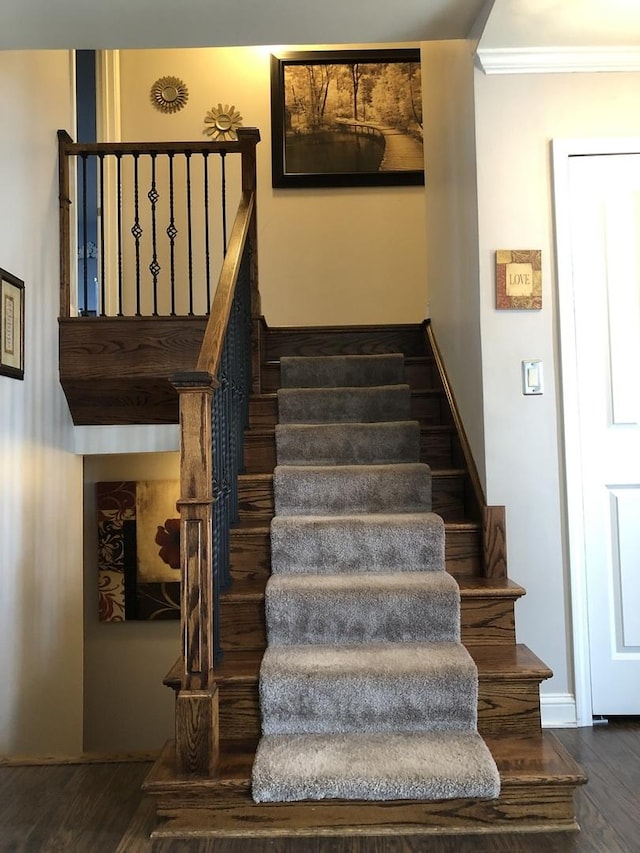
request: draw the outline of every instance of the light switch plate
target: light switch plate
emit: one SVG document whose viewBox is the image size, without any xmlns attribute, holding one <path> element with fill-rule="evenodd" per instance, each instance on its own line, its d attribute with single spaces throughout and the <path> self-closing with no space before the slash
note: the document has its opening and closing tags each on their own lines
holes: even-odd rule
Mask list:
<svg viewBox="0 0 640 853">
<path fill-rule="evenodd" d="M 524 395 L 541 395 L 543 392 L 543 367 L 541 359 L 522 360 L 522 386 Z"/>
</svg>

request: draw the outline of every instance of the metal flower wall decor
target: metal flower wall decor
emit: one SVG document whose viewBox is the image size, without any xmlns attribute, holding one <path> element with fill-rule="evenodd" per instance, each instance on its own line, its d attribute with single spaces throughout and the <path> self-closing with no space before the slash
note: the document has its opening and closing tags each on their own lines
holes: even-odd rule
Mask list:
<svg viewBox="0 0 640 853">
<path fill-rule="evenodd" d="M 164 113 L 173 113 L 179 111 L 186 105 L 189 95 L 188 90 L 183 81 L 176 77 L 172 76 L 165 76 L 154 82 L 150 91 L 150 98 L 153 105 L 160 111 Z"/>
<path fill-rule="evenodd" d="M 223 104 L 219 103 L 216 107 L 212 107 L 207 113 L 204 119 L 205 125 L 203 132 L 214 141 L 237 140 L 237 129 L 242 126 L 242 116 L 236 109 L 234 105 Z"/>
</svg>

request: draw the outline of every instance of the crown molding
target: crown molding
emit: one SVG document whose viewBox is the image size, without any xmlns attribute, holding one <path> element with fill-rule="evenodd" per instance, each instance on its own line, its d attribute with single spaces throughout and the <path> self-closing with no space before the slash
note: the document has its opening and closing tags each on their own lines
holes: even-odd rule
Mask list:
<svg viewBox="0 0 640 853">
<path fill-rule="evenodd" d="M 640 71 L 640 47 L 613 47 L 495 48 L 480 48 L 476 52 L 476 61 L 479 67 L 486 74 L 546 73 L 571 72 L 619 72 Z"/>
</svg>

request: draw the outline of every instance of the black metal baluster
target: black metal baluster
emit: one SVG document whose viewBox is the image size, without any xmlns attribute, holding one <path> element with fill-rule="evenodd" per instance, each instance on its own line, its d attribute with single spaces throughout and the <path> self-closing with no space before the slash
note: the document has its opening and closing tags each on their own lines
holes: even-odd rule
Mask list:
<svg viewBox="0 0 640 853">
<path fill-rule="evenodd" d="M 188 276 L 189 298 L 189 316 L 193 315 L 193 269 L 192 246 L 192 220 L 191 197 L 191 184 L 190 153 L 186 153 L 186 187 L 187 209 L 187 227 L 188 249 Z"/>
<path fill-rule="evenodd" d="M 226 206 L 226 152 L 220 152 L 221 162 L 221 204 L 222 220 L 223 242 L 223 255 L 226 256 L 227 246 L 227 229 Z"/>
<path fill-rule="evenodd" d="M 242 402 L 242 431 L 249 426 L 249 396 L 251 392 L 252 384 L 251 341 L 252 332 L 251 305 L 250 258 L 250 252 L 246 248 L 241 261 L 238 279 L 239 296 L 238 300 L 240 317 L 240 326 L 242 330 L 242 365 L 243 369 L 242 384 L 243 393 Z"/>
<path fill-rule="evenodd" d="M 149 269 L 152 275 L 153 299 L 153 316 L 158 316 L 158 278 L 161 268 L 158 261 L 157 250 L 157 238 L 156 215 L 157 203 L 160 197 L 156 185 L 156 153 L 151 152 L 151 187 L 149 191 L 148 196 L 151 206 L 152 251 L 152 260 Z"/>
<path fill-rule="evenodd" d="M 229 404 L 230 414 L 229 433 L 230 491 L 230 522 L 235 523 L 238 519 L 238 504 L 237 477 L 239 468 L 238 451 L 238 436 L 237 431 L 238 413 L 237 409 L 238 397 L 237 374 L 237 339 L 235 317 L 235 305 L 237 297 L 234 293 L 234 300 L 232 304 L 227 331 L 226 346 L 228 351 L 229 373 Z"/>
<path fill-rule="evenodd" d="M 122 251 L 122 177 L 121 173 L 122 155 L 116 152 L 117 172 L 117 243 L 118 265 L 118 316 L 123 316 L 123 274 Z"/>
<path fill-rule="evenodd" d="M 80 316 L 89 316 L 88 305 L 88 233 L 87 208 L 87 154 L 83 152 L 81 156 L 82 168 L 82 238 L 83 242 L 82 253 L 83 297 L 83 303 Z"/>
<path fill-rule="evenodd" d="M 222 545 L 221 580 L 222 588 L 226 589 L 230 583 L 229 558 L 229 529 L 231 521 L 230 495 L 231 491 L 231 456 L 230 452 L 231 418 L 231 396 L 229 355 L 228 342 L 228 335 L 226 335 L 222 350 L 221 369 L 220 373 L 222 397 L 221 423 L 222 435 L 222 453 L 223 475 L 222 481 L 224 516 L 225 520 Z"/>
<path fill-rule="evenodd" d="M 205 246 L 205 265 L 206 287 L 206 313 L 209 313 L 211 305 L 211 281 L 210 258 L 209 216 L 209 185 L 208 162 L 208 153 L 204 152 L 204 212 Z"/>
<path fill-rule="evenodd" d="M 166 232 L 169 238 L 170 244 L 170 280 L 171 302 L 171 315 L 175 316 L 175 249 L 175 242 L 178 232 L 175 225 L 174 194 L 174 175 L 173 171 L 174 157 L 174 153 L 169 153 L 169 212 L 170 218 L 169 225 Z"/>
<path fill-rule="evenodd" d="M 106 299 L 105 250 L 105 204 L 104 181 L 104 152 L 99 153 L 99 204 L 100 226 L 100 313 L 104 317 L 106 313 Z"/>
<path fill-rule="evenodd" d="M 139 153 L 133 153 L 134 163 L 134 224 L 130 230 L 135 240 L 136 291 L 136 316 L 141 316 L 141 291 L 140 268 L 140 239 L 143 233 L 139 219 L 139 190 L 138 167 Z"/>
<path fill-rule="evenodd" d="M 216 665 L 222 659 L 222 653 L 220 642 L 219 618 L 220 614 L 220 597 L 222 590 L 221 578 L 222 544 L 223 539 L 222 530 L 224 523 L 223 511 L 222 468 L 221 398 L 221 388 L 217 387 L 214 392 L 212 403 L 212 435 L 213 445 L 212 449 L 213 463 L 212 492 L 213 499 L 212 526 L 213 591 L 214 633 L 213 631 L 214 659 Z"/>
</svg>

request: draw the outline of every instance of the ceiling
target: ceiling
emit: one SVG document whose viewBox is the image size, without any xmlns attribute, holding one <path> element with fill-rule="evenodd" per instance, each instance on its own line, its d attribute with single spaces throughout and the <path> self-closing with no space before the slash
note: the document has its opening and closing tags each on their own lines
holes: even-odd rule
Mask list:
<svg viewBox="0 0 640 853">
<path fill-rule="evenodd" d="M 268 45 L 372 44 L 467 38 L 474 28 L 479 37 L 486 21 L 481 46 L 490 49 L 559 46 L 640 46 L 640 0 L 0 0 L 0 49 L 201 47 L 205 46 Z"/>
<path fill-rule="evenodd" d="M 317 0 L 0 0 L 0 48 L 122 48 L 260 45 L 300 45 L 403 42 L 466 38 L 486 0 Z"/>
</svg>

